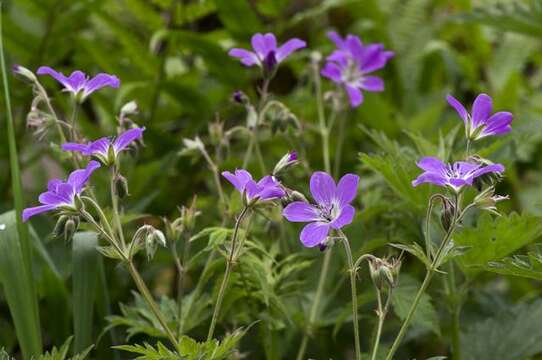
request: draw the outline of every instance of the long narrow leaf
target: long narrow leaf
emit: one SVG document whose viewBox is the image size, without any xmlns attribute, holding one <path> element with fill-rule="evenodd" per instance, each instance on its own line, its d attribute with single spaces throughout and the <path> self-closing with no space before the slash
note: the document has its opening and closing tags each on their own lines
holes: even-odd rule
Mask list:
<svg viewBox="0 0 542 360">
<path fill-rule="evenodd" d="M 98 254 L 97 249 L 98 241 L 96 233 L 90 232 L 79 232 L 74 235 L 72 242 L 72 271 L 73 293 L 74 335 L 75 333 L 74 350 L 74 354 L 82 351 L 92 344 L 92 323 L 98 271 Z"/>
</svg>

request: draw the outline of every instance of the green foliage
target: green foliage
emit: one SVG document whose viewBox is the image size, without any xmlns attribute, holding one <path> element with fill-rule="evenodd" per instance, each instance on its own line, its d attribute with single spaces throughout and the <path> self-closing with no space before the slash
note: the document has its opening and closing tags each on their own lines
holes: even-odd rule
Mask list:
<svg viewBox="0 0 542 360">
<path fill-rule="evenodd" d="M 493 217 L 488 214 L 482 214 L 474 227 L 465 227 L 454 236 L 454 241 L 461 246 L 469 246 L 470 248 L 464 255 L 458 258 L 458 262 L 464 270 L 470 273 L 477 273 L 480 269 L 472 266 L 480 265 L 484 265 L 490 261 L 499 260 L 535 240 L 539 237 L 542 231 L 542 225 L 539 218 L 531 215 L 526 214 L 520 215 L 516 213 L 498 217 Z"/>
<path fill-rule="evenodd" d="M 521 277 L 538 280 L 542 280 L 542 244 L 535 244 L 535 250 L 529 252 L 525 255 L 515 255 L 505 258 L 500 261 L 492 261 L 483 266 L 484 270 L 500 274 Z"/>
<path fill-rule="evenodd" d="M 68 354 L 73 337 L 69 337 L 60 348 L 54 347 L 50 350 L 41 355 L 31 359 L 34 360 L 82 360 L 86 359 L 91 350 L 93 346 L 92 345 L 83 350 L 75 355 L 71 357 Z"/>
<path fill-rule="evenodd" d="M 488 360 L 492 359 L 513 360 L 525 359 L 542 351 L 542 330 L 539 325 L 542 320 L 542 302 L 539 300 L 532 303 L 522 303 L 509 307 L 502 312 L 493 317 L 486 319 L 475 324 L 466 331 L 462 336 L 462 341 L 465 358 L 469 360 Z"/>
</svg>

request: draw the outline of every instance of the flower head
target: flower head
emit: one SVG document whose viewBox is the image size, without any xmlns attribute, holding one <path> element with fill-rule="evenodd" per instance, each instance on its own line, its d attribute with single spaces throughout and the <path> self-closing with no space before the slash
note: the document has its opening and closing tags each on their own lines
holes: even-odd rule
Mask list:
<svg viewBox="0 0 542 360">
<path fill-rule="evenodd" d="M 284 170 L 294 165 L 298 162 L 298 156 L 296 151 L 290 151 L 282 157 L 276 165 L 273 171 L 273 174 L 276 175 L 283 171 Z"/>
<path fill-rule="evenodd" d="M 357 175 L 351 174 L 347 174 L 342 177 L 337 185 L 330 175 L 324 172 L 316 172 L 311 176 L 310 183 L 310 189 L 312 196 L 316 203 L 315 205 L 302 201 L 296 201 L 289 204 L 283 211 L 283 215 L 288 221 L 295 222 L 310 222 L 303 229 L 300 235 L 300 239 L 304 246 L 311 247 L 324 244 L 330 229 L 339 229 L 351 223 L 355 214 L 355 210 L 351 203 L 356 196 L 359 179 Z"/>
<path fill-rule="evenodd" d="M 259 200 L 270 200 L 282 198 L 286 193 L 277 180 L 272 176 L 266 176 L 257 182 L 253 180 L 252 175 L 247 171 L 243 169 L 238 169 L 233 173 L 226 171 L 222 172 L 222 176 L 228 180 L 242 195 L 244 194 L 249 202 Z"/>
<path fill-rule="evenodd" d="M 52 77 L 64 86 L 64 91 L 70 92 L 76 96 L 80 95 L 80 101 L 84 101 L 84 99 L 92 93 L 104 87 L 118 88 L 120 85 L 120 80 L 114 75 L 104 73 L 100 73 L 91 78 L 81 71 L 78 70 L 73 72 L 68 76 L 56 71 L 50 67 L 46 66 L 42 66 L 37 71 L 37 75 L 48 75 Z"/>
<path fill-rule="evenodd" d="M 279 47 L 277 47 L 277 43 L 275 35 L 271 33 L 262 34 L 258 33 L 252 36 L 251 43 L 254 51 L 238 48 L 231 49 L 228 54 L 233 57 L 239 58 L 244 66 L 252 66 L 257 65 L 263 68 L 265 71 L 272 72 L 276 65 L 280 63 L 296 50 L 306 47 L 305 41 L 295 38 L 289 40 Z"/>
<path fill-rule="evenodd" d="M 133 128 L 124 132 L 118 136 L 113 138 L 111 137 L 104 137 L 86 144 L 72 143 L 66 143 L 62 144 L 62 150 L 67 151 L 73 151 L 78 152 L 85 156 L 93 156 L 105 165 L 110 165 L 114 163 L 119 153 L 124 150 L 133 142 L 142 138 L 142 135 L 145 129 L 144 127 Z"/>
<path fill-rule="evenodd" d="M 477 140 L 488 136 L 505 134 L 511 131 L 511 123 L 513 119 L 513 115 L 509 112 L 498 112 L 492 115 L 492 100 L 490 96 L 482 93 L 477 96 L 473 103 L 470 115 L 463 105 L 451 95 L 446 96 L 448 103 L 455 109 L 459 116 L 463 119 L 467 138 L 471 140 Z"/>
<path fill-rule="evenodd" d="M 31 217 L 38 214 L 54 210 L 66 210 L 75 211 L 77 208 L 75 201 L 76 195 L 80 195 L 93 172 L 101 166 L 97 161 L 90 161 L 85 169 L 79 169 L 72 172 L 66 182 L 59 179 L 53 179 L 48 182 L 48 191 L 39 195 L 39 202 L 43 205 L 24 209 L 22 217 L 25 222 Z"/>
<path fill-rule="evenodd" d="M 469 162 L 459 161 L 452 164 L 446 164 L 437 158 L 433 157 L 423 157 L 416 165 L 425 172 L 416 178 L 412 183 L 413 186 L 417 186 L 423 183 L 430 183 L 439 186 L 447 186 L 457 192 L 465 185 L 472 186 L 475 179 L 485 174 L 492 173 L 500 173 L 504 172 L 504 166 L 500 164 L 482 165 L 484 164 L 474 164 Z"/>
<path fill-rule="evenodd" d="M 395 54 L 391 51 L 386 51 L 383 44 L 371 44 L 363 45 L 359 37 L 350 34 L 344 39 L 339 36 L 336 32 L 329 32 L 328 37 L 336 44 L 337 48 L 331 55 L 327 57 L 327 62 L 321 72 L 322 76 L 326 77 L 338 84 L 343 85 L 349 98 L 352 107 L 358 107 L 363 101 L 363 97 L 362 90 L 373 92 L 379 92 L 384 90 L 384 83 L 382 79 L 376 76 L 369 76 L 368 74 L 384 67 L 386 64 Z"/>
</svg>

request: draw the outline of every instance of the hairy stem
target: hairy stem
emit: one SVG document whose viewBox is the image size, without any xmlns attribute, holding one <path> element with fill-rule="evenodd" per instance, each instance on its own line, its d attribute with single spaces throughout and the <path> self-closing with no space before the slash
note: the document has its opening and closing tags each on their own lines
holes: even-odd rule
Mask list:
<svg viewBox="0 0 542 360">
<path fill-rule="evenodd" d="M 123 250 L 127 249 L 126 248 L 126 244 L 124 236 L 122 229 L 122 224 L 120 218 L 119 208 L 118 203 L 118 196 L 115 184 L 115 179 L 117 172 L 116 166 L 112 166 L 110 170 L 110 191 L 112 208 L 114 225 L 116 231 L 120 240 L 120 245 Z"/>
<path fill-rule="evenodd" d="M 207 341 L 211 340 L 213 338 L 214 332 L 218 318 L 219 317 L 222 304 L 226 289 L 228 285 L 229 280 L 234 263 L 234 258 L 239 230 L 243 219 L 247 213 L 250 207 L 245 206 L 237 218 L 234 229 L 234 233 L 233 233 L 230 251 L 226 264 L 225 274 L 224 275 L 219 291 L 212 318 L 210 326 L 208 332 Z"/>
</svg>

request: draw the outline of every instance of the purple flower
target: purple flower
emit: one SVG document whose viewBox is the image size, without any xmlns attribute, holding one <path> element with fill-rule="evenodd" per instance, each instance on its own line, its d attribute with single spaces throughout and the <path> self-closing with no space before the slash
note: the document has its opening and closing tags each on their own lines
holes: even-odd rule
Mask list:
<svg viewBox="0 0 542 360">
<path fill-rule="evenodd" d="M 328 37 L 336 44 L 337 48 L 331 55 L 327 57 L 327 62 L 321 71 L 321 75 L 330 79 L 335 83 L 343 85 L 348 95 L 352 107 L 357 107 L 362 103 L 364 98 L 362 92 L 364 90 L 371 92 L 379 92 L 384 90 L 384 83 L 382 79 L 376 76 L 372 76 L 366 75 L 372 72 L 383 68 L 386 64 L 395 54 L 391 51 L 385 51 L 383 44 L 371 44 L 363 45 L 359 37 L 349 34 L 344 40 L 335 32 L 329 32 Z"/>
<path fill-rule="evenodd" d="M 120 81 L 116 76 L 104 73 L 100 73 L 92 78 L 91 78 L 81 71 L 78 70 L 71 73 L 69 77 L 67 77 L 63 74 L 47 66 L 42 66 L 37 71 L 37 75 L 49 75 L 52 77 L 64 86 L 64 91 L 71 92 L 76 96 L 82 93 L 80 100 L 82 101 L 93 92 L 107 86 L 114 88 L 118 88 L 120 85 Z"/>
<path fill-rule="evenodd" d="M 271 72 L 277 64 L 281 63 L 285 59 L 293 52 L 302 48 L 306 47 L 305 41 L 295 38 L 289 40 L 279 47 L 277 47 L 277 43 L 275 35 L 271 33 L 263 34 L 258 33 L 252 36 L 251 43 L 254 51 L 238 48 L 231 49 L 228 54 L 233 57 L 239 58 L 244 66 L 250 66 L 257 65 Z"/>
<path fill-rule="evenodd" d="M 283 214 L 289 222 L 310 222 L 303 229 L 300 235 L 300 239 L 304 246 L 311 247 L 324 244 L 330 229 L 339 229 L 351 223 L 355 213 L 354 207 L 350 204 L 356 196 L 359 179 L 358 175 L 350 174 L 344 175 L 339 181 L 337 185 L 331 176 L 324 172 L 316 172 L 311 176 L 310 183 L 310 189 L 312 196 L 316 202 L 316 206 L 303 201 L 296 201 L 291 203 L 283 210 Z"/>
<path fill-rule="evenodd" d="M 492 115 L 492 101 L 491 97 L 483 93 L 478 95 L 474 101 L 471 114 L 469 114 L 463 105 L 451 95 L 446 96 L 448 103 L 455 109 L 459 116 L 463 119 L 467 138 L 471 140 L 477 140 L 487 136 L 505 134 L 511 131 L 511 123 L 513 119 L 513 115 L 509 112 L 498 112 Z"/>
<path fill-rule="evenodd" d="M 446 164 L 437 158 L 433 157 L 423 157 L 416 165 L 425 172 L 412 182 L 412 186 L 417 186 L 423 183 L 430 183 L 439 186 L 448 186 L 457 192 L 465 185 L 472 186 L 473 182 L 476 178 L 488 173 L 500 173 L 504 172 L 504 166 L 500 164 L 482 165 L 484 164 L 475 164 L 467 162 L 459 161 L 452 164 Z"/>
<path fill-rule="evenodd" d="M 282 171 L 298 163 L 298 156 L 296 151 L 290 151 L 281 158 L 277 163 L 273 171 L 273 175 L 276 175 Z"/>
<path fill-rule="evenodd" d="M 278 181 L 272 176 L 266 176 L 257 182 L 254 181 L 251 174 L 247 171 L 243 169 L 238 169 L 233 173 L 226 171 L 222 172 L 222 176 L 228 180 L 243 196 L 244 193 L 248 201 L 257 200 L 271 200 L 281 198 L 285 195 L 285 192 Z"/>
<path fill-rule="evenodd" d="M 62 150 L 67 151 L 73 151 L 78 152 L 85 156 L 91 156 L 96 158 L 105 165 L 110 165 L 114 163 L 119 153 L 124 150 L 133 142 L 141 138 L 145 128 L 141 127 L 142 128 L 133 128 L 124 132 L 117 137 L 113 138 L 109 137 L 103 137 L 95 141 L 90 142 L 86 144 L 72 143 L 66 143 L 62 144 Z"/>
<path fill-rule="evenodd" d="M 49 190 L 39 195 L 39 202 L 43 205 L 24 209 L 22 216 L 24 222 L 35 215 L 58 209 L 63 210 L 76 211 L 75 197 L 83 191 L 85 185 L 94 171 L 101 166 L 97 161 L 90 161 L 85 169 L 79 169 L 72 172 L 66 182 L 59 179 L 53 179 L 48 182 L 48 189 Z"/>
</svg>

